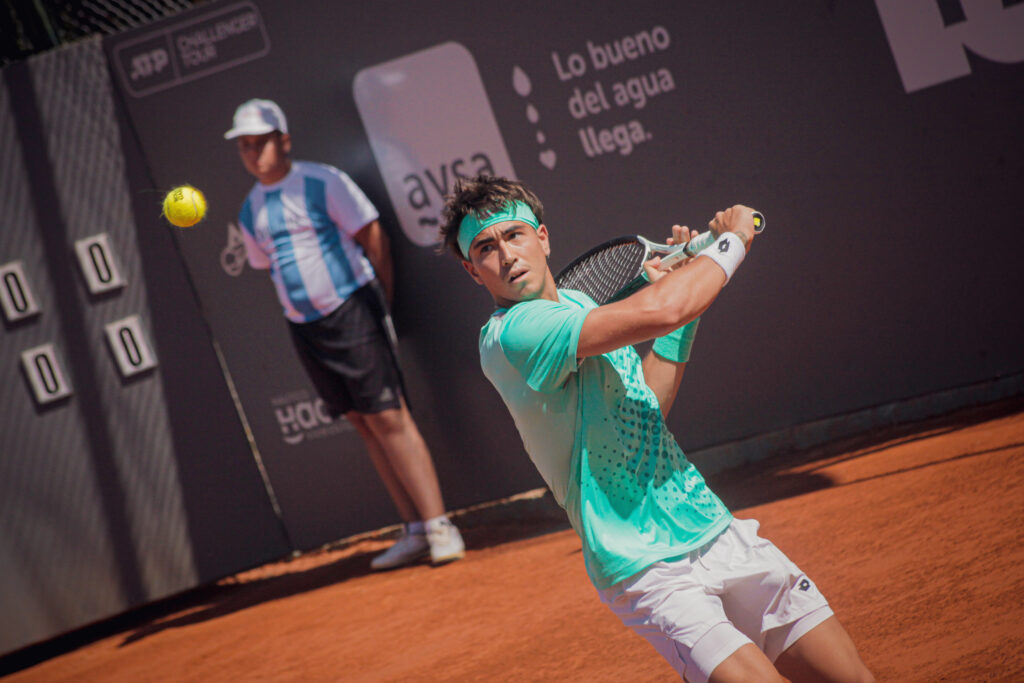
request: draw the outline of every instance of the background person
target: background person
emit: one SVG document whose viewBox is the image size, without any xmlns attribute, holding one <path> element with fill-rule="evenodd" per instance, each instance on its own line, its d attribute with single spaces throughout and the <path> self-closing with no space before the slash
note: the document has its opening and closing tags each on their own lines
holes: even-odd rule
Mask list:
<svg viewBox="0 0 1024 683">
<path fill-rule="evenodd" d="M 356 428 L 404 523 L 402 535 L 392 547 L 371 561 L 374 570 L 400 566 L 429 555 L 434 564 L 463 558 L 464 546 L 460 533 L 447 518 L 431 455 L 406 405 L 388 308 L 393 292 L 392 263 L 388 238 L 379 223 L 377 210 L 348 175 L 330 165 L 290 159 L 291 141 L 283 111 L 272 100 L 252 99 L 237 107 L 231 129 L 223 137 L 236 140 L 243 167 L 257 179 L 242 206 L 239 219 L 249 264 L 256 269 L 268 269 L 286 318 L 294 346 L 310 378 L 333 418 L 343 414 Z"/>
</svg>

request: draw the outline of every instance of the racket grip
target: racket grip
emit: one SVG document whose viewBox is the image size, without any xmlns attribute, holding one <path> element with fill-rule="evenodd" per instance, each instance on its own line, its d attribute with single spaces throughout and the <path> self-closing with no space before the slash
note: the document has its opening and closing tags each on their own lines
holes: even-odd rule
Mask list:
<svg viewBox="0 0 1024 683">
<path fill-rule="evenodd" d="M 695 257 L 699 252 L 708 247 L 717 240 L 710 230 L 700 234 L 685 245 L 682 250 L 688 257 Z M 765 228 L 766 224 L 766 220 L 763 214 L 755 210 L 752 214 L 755 234 L 760 234 Z"/>
<path fill-rule="evenodd" d="M 682 250 L 687 257 L 695 257 L 701 251 L 715 242 L 716 238 L 711 231 L 707 231 L 698 235 L 687 243 Z"/>
<path fill-rule="evenodd" d="M 698 235 L 687 243 L 680 249 L 662 258 L 659 266 L 659 270 L 667 270 L 682 260 L 695 257 L 699 252 L 713 244 L 716 239 L 712 232 L 708 231 Z M 754 230 L 756 234 L 763 232 L 767 221 L 761 212 L 753 211 Z"/>
</svg>

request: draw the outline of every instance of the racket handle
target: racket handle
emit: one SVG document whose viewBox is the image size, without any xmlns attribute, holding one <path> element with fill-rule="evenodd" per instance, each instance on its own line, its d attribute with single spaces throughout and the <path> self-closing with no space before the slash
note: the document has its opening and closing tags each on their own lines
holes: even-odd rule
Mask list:
<svg viewBox="0 0 1024 683">
<path fill-rule="evenodd" d="M 676 251 L 662 259 L 659 266 L 659 270 L 666 270 L 683 260 L 694 257 L 701 251 L 714 243 L 716 239 L 712 232 L 708 231 L 698 235 Z M 761 212 L 753 211 L 754 229 L 756 235 L 764 231 L 766 224 L 766 220 Z"/>
</svg>

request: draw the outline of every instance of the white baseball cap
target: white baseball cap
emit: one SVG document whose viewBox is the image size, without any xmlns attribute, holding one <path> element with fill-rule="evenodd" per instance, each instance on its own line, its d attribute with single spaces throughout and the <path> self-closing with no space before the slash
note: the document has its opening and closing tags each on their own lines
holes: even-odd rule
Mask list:
<svg viewBox="0 0 1024 683">
<path fill-rule="evenodd" d="M 288 133 L 286 120 L 283 111 L 274 101 L 263 99 L 250 99 L 239 106 L 235 111 L 232 128 L 224 134 L 224 139 L 233 139 L 243 135 L 262 135 L 276 130 L 284 133 Z"/>
</svg>

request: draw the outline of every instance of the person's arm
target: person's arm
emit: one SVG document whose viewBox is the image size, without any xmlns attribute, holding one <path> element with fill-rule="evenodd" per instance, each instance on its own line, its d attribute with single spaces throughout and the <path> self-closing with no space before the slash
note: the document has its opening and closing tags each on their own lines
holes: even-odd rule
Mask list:
<svg viewBox="0 0 1024 683">
<path fill-rule="evenodd" d="M 266 270 L 270 268 L 270 258 L 255 239 L 250 199 L 247 198 L 243 204 L 238 217 L 238 224 L 249 265 L 254 269 Z"/>
<path fill-rule="evenodd" d="M 249 265 L 254 269 L 259 270 L 265 270 L 270 268 L 270 261 L 269 257 L 247 231 L 243 229 L 242 234 L 243 243 Z"/>
<path fill-rule="evenodd" d="M 354 234 L 354 239 L 363 249 L 368 259 L 371 263 L 384 290 L 389 308 L 392 304 L 394 284 L 393 265 L 389 238 L 377 219 L 364 226 Z"/>
<path fill-rule="evenodd" d="M 656 271 L 656 260 L 645 265 L 653 284 L 626 299 L 600 307 L 590 312 L 582 326 L 576 355 L 580 358 L 598 355 L 623 347 L 666 335 L 698 317 L 708 308 L 726 283 L 726 273 L 720 265 L 707 256 L 701 256 L 666 274 Z M 660 357 L 648 358 L 644 363 L 645 379 L 658 396 L 664 414 L 674 401 L 685 366 Z M 717 214 L 708 226 L 716 236 L 726 232 L 736 233 L 748 250 L 754 235 L 752 209 L 738 205 Z"/>
<path fill-rule="evenodd" d="M 666 274 L 648 287 L 625 299 L 599 307 L 588 315 L 581 331 L 577 353 L 580 358 L 598 355 L 668 334 L 702 314 L 710 305 L 726 283 L 726 277 L 721 267 L 709 258 L 699 257 Z"/>
<path fill-rule="evenodd" d="M 696 318 L 669 334 L 658 338 L 643 360 L 643 369 L 645 381 L 657 397 L 662 415 L 666 416 L 671 408 L 679 389 L 700 320 Z M 672 237 L 668 240 L 668 244 L 680 244 L 696 238 L 699 233 L 675 224 Z"/>
<path fill-rule="evenodd" d="M 677 395 L 686 366 L 685 362 L 678 363 L 665 359 L 653 351 L 649 351 L 643 360 L 643 369 L 645 381 L 658 398 L 660 409 L 663 417 L 667 415 Z"/>
<path fill-rule="evenodd" d="M 345 173 L 330 165 L 321 164 L 317 166 L 325 174 L 328 213 L 342 234 L 347 236 L 361 246 L 384 290 L 388 307 L 393 304 L 394 277 L 389 238 L 379 223 L 379 215 L 376 209 L 356 183 Z"/>
</svg>

